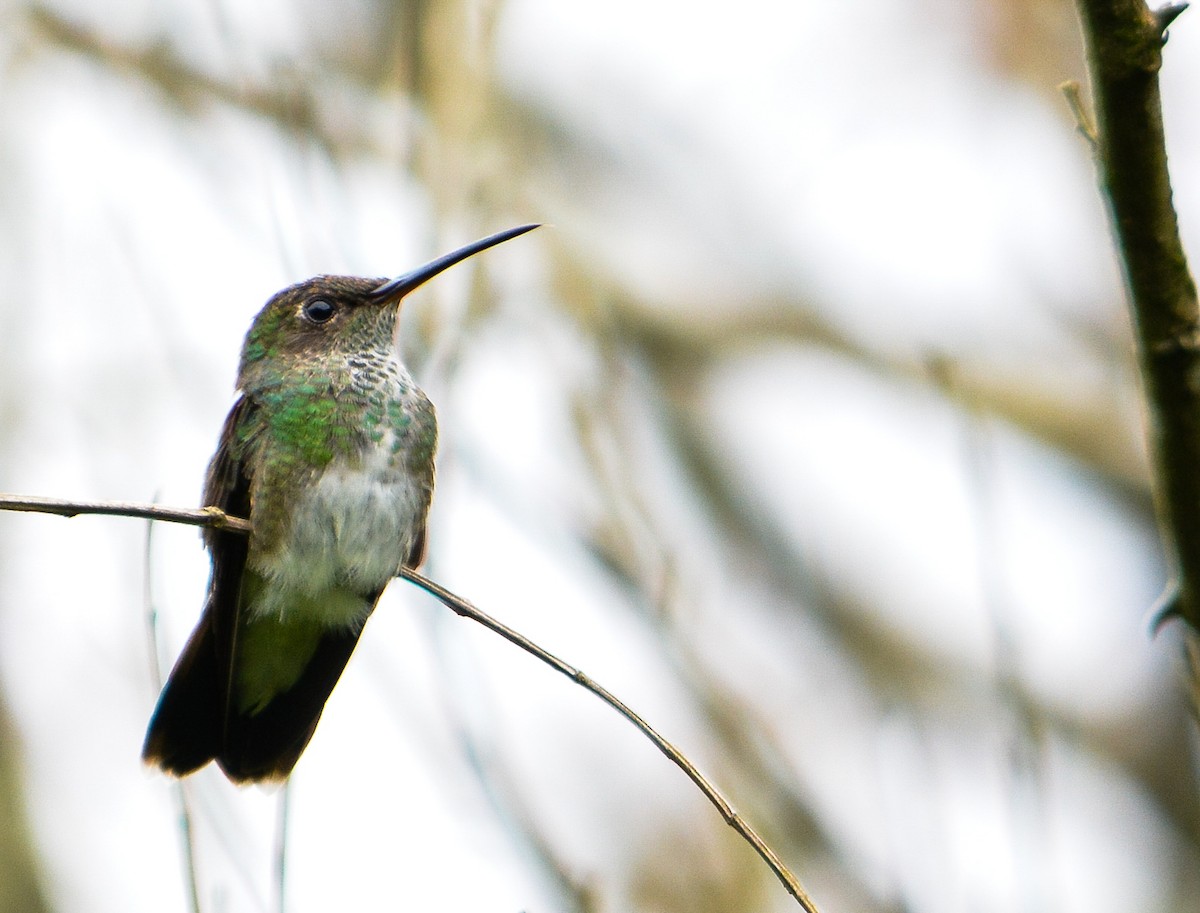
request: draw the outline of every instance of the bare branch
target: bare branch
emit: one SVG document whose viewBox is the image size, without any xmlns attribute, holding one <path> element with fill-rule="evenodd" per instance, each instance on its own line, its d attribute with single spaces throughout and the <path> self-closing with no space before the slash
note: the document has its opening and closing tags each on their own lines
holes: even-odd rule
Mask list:
<svg viewBox="0 0 1200 913">
<path fill-rule="evenodd" d="M 567 677 L 596 696 L 627 719 L 691 780 L 734 830 L 750 845 L 806 913 L 818 913 L 816 906 L 793 873 L 711 782 L 671 743 L 630 707 L 583 672 L 567 663 L 518 632 L 483 612 L 470 603 L 412 569 L 403 567 L 397 575 L 429 593 L 458 615 L 477 622 Z M 49 513 L 69 517 L 88 514 L 140 517 L 245 533 L 252 531 L 250 523 L 213 507 L 194 510 L 162 507 L 157 505 L 120 502 L 84 502 L 0 494 L 0 510 Z"/>
<path fill-rule="evenodd" d="M 218 508 L 187 509 L 166 507 L 160 505 L 130 502 L 85 502 L 30 496 L 0 494 L 0 510 L 46 513 L 67 517 L 72 517 L 84 514 L 122 516 L 165 521 L 214 529 L 249 533 L 252 525 L 246 520 L 230 516 Z"/>
<path fill-rule="evenodd" d="M 1162 63 L 1163 29 L 1182 10 L 1177 3 L 1154 14 L 1142 0 L 1078 0 L 1088 51 L 1097 118 L 1100 178 L 1108 201 L 1135 320 L 1141 364 L 1152 416 L 1151 429 L 1159 515 L 1179 579 L 1179 612 L 1194 632 L 1200 632 L 1200 467 L 1200 393 L 1194 380 L 1200 376 L 1200 307 L 1178 231 L 1167 165 L 1158 76 Z"/>
<path fill-rule="evenodd" d="M 773 851 L 720 793 L 679 750 L 627 705 L 580 670 L 565 662 L 530 640 L 414 570 L 404 567 L 398 575 L 428 592 L 457 614 L 475 621 L 542 661 L 595 695 L 631 722 L 669 759 L 685 773 L 718 810 L 726 822 L 749 843 L 805 911 L 816 913 L 816 907 L 796 878 Z"/>
</svg>

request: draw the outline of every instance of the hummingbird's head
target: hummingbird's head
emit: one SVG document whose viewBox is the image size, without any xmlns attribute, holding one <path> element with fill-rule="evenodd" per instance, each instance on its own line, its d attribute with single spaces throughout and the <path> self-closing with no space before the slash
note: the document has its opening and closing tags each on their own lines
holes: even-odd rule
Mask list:
<svg viewBox="0 0 1200 913">
<path fill-rule="evenodd" d="M 295 362 L 314 361 L 373 350 L 392 345 L 400 302 L 410 292 L 449 267 L 473 255 L 538 227 L 534 223 L 503 231 L 457 249 L 392 280 L 334 276 L 319 276 L 292 286 L 274 295 L 257 315 L 244 343 L 238 385 L 243 391 L 268 382 L 270 377 Z"/>
<path fill-rule="evenodd" d="M 302 361 L 317 361 L 349 351 L 372 349 L 391 342 L 400 298 L 376 298 L 372 293 L 384 285 L 386 280 L 338 276 L 319 276 L 284 289 L 273 296 L 255 318 L 243 346 L 239 385 L 244 389 L 252 389 L 258 376 L 286 369 L 289 364 Z"/>
</svg>

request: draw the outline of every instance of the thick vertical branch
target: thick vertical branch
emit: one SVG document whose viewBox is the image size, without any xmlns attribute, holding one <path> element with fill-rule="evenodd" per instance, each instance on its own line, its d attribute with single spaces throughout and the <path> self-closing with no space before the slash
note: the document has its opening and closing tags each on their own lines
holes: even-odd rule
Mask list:
<svg viewBox="0 0 1200 913">
<path fill-rule="evenodd" d="M 1078 0 L 1087 44 L 1098 125 L 1098 161 L 1131 300 L 1149 408 L 1159 514 L 1170 551 L 1174 553 L 1179 586 L 1178 611 L 1195 631 L 1200 632 L 1200 339 L 1200 314 L 1195 283 L 1188 269 L 1174 212 L 1166 156 L 1158 76 L 1167 26 L 1187 4 L 1172 5 L 1152 12 L 1142 0 Z"/>
</svg>

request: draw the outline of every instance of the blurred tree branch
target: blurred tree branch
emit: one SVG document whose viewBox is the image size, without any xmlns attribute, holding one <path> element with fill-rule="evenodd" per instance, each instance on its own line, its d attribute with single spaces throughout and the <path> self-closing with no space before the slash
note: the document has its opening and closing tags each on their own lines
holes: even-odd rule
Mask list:
<svg viewBox="0 0 1200 913">
<path fill-rule="evenodd" d="M 1152 12 L 1143 0 L 1079 0 L 1096 108 L 1096 150 L 1101 183 L 1106 194 L 1134 316 L 1143 376 L 1149 401 L 1158 511 L 1170 552 L 1174 555 L 1179 593 L 1174 610 L 1187 622 L 1193 634 L 1200 634 L 1200 391 L 1200 307 L 1179 234 L 1168 172 L 1158 76 L 1167 27 L 1188 4 L 1174 3 Z"/>
<path fill-rule="evenodd" d="M 857 340 L 822 317 L 818 307 L 799 310 L 785 302 L 759 302 L 725 319 L 676 321 L 662 320 L 618 290 L 612 290 L 610 316 L 620 337 L 652 363 L 673 398 L 686 398 L 698 378 L 731 352 L 781 343 L 833 353 L 896 384 L 928 385 L 931 381 L 928 360 L 882 353 Z M 1103 474 L 1131 504 L 1147 506 L 1145 465 L 1139 442 L 1113 426 L 1113 410 L 1118 407 L 1116 394 L 1081 399 L 1075 391 L 1064 391 L 1055 375 L 1038 376 L 1030 372 L 1010 376 L 994 373 L 977 364 L 955 364 L 955 388 L 938 392 L 955 404 L 999 417 Z M 1107 360 L 1120 362 L 1120 353 L 1105 354 Z M 1108 340 L 1096 341 L 1097 346 L 1109 347 Z"/>
<path fill-rule="evenodd" d="M 241 110 L 312 140 L 334 158 L 370 151 L 374 141 L 366 132 L 346 129 L 354 123 L 339 117 L 336 127 L 331 125 L 320 95 L 300 79 L 275 78 L 269 85 L 255 85 L 209 74 L 188 62 L 168 42 L 158 43 L 145 48 L 128 47 L 74 22 L 49 6 L 34 4 L 27 8 L 26 17 L 39 40 L 93 60 L 115 73 L 126 74 L 160 91 L 181 111 L 191 113 L 216 101 Z"/>
<path fill-rule="evenodd" d="M 0 704 L 0 823 L 0 874 L 0 913 L 43 913 L 51 908 L 42 888 L 42 878 L 36 850 L 33 845 L 24 807 L 26 792 L 22 788 L 19 753 L 20 741 L 4 706 Z"/>
<path fill-rule="evenodd" d="M 817 908 L 800 883 L 777 855 L 707 779 L 680 751 L 631 708 L 589 676 L 413 569 L 404 567 L 396 574 L 424 590 L 457 614 L 477 622 L 540 660 L 599 698 L 631 722 L 670 760 L 683 771 L 718 810 L 724 819 L 757 853 L 806 913 L 817 913 Z M 251 527 L 248 521 L 230 516 L 218 508 L 208 507 L 197 510 L 160 507 L 156 505 L 110 502 L 83 502 L 22 496 L 0 495 L 0 509 L 46 513 L 68 517 L 84 514 L 118 515 L 161 520 L 249 534 Z"/>
</svg>

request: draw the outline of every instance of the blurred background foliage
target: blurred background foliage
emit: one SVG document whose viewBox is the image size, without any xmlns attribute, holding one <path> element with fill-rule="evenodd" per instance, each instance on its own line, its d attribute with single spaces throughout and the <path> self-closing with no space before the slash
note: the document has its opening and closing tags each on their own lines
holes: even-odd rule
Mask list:
<svg viewBox="0 0 1200 913">
<path fill-rule="evenodd" d="M 251 315 L 275 289 L 321 271 L 386 275 L 508 224 L 541 220 L 547 227 L 450 273 L 406 305 L 400 345 L 441 412 L 443 440 L 428 573 L 587 671 L 642 712 L 721 785 L 829 912 L 854 911 L 1200 911 L 1194 730 L 1177 682 L 1175 631 L 1151 637 L 1146 620 L 1165 579 L 1154 523 L 1130 330 L 1088 154 L 1055 87 L 1084 73 L 1078 28 L 1068 0 L 872 0 L 854 5 L 750 0 L 736 7 L 649 0 L 569 5 L 546 0 L 231 4 L 198 0 L 94 4 L 8 2 L 0 42 L 0 263 L 0 488 L 46 495 L 195 502 Z M 294 779 L 287 809 L 286 909 L 757 911 L 793 909 L 782 889 L 677 772 L 615 715 L 522 655 L 394 584 Z M 150 550 L 137 521 L 0 517 L 0 862 L 0 911 L 187 909 L 173 789 L 139 768 L 136 751 L 156 692 L 146 643 L 149 608 L 169 662 L 200 606 L 206 560 L 190 531 L 156 529 Z M 233 788 L 208 771 L 185 786 L 197 833 L 194 869 L 204 910 L 275 909 L 280 881 L 271 864 L 280 796 Z M 1185 237 L 1200 215 L 1197 26 L 1184 16 L 1166 53 L 1165 112 Z"/>
</svg>

